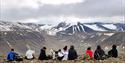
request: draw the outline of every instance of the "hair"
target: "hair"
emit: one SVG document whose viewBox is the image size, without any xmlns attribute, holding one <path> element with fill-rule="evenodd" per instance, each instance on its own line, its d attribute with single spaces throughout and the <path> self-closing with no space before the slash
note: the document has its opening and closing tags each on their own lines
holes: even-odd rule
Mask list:
<svg viewBox="0 0 125 63">
<path fill-rule="evenodd" d="M 66 45 L 63 49 L 63 50 L 67 50 L 67 46 Z"/>
<path fill-rule="evenodd" d="M 71 44 L 70 49 L 74 49 L 74 46 L 72 45 Z"/>
<path fill-rule="evenodd" d="M 11 49 L 11 51 L 14 51 L 14 49 Z"/>
<path fill-rule="evenodd" d="M 101 50 L 101 46 L 99 44 L 97 47 L 98 50 Z"/>
<path fill-rule="evenodd" d="M 62 50 L 60 49 L 57 51 L 60 52 Z"/>
<path fill-rule="evenodd" d="M 91 50 L 91 47 L 88 47 L 87 50 Z"/>
<path fill-rule="evenodd" d="M 46 49 L 46 47 L 43 47 L 43 49 Z"/>
<path fill-rule="evenodd" d="M 112 48 L 115 49 L 118 47 L 115 45 L 113 45 Z"/>
</svg>

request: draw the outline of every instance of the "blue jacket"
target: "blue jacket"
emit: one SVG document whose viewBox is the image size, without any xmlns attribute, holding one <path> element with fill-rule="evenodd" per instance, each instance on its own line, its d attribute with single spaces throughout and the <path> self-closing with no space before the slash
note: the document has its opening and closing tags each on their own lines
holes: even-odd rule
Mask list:
<svg viewBox="0 0 125 63">
<path fill-rule="evenodd" d="M 10 61 L 14 61 L 15 59 L 15 54 L 17 53 L 10 51 L 7 56 L 7 60 Z"/>
</svg>

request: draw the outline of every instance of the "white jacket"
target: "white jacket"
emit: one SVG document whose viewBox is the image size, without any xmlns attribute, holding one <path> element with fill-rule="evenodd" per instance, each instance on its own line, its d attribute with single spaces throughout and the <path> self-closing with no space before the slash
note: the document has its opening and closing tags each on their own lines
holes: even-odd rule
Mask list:
<svg viewBox="0 0 125 63">
<path fill-rule="evenodd" d="M 68 50 L 66 51 L 62 50 L 63 56 L 64 56 L 62 60 L 68 60 Z"/>
<path fill-rule="evenodd" d="M 31 50 L 28 50 L 26 53 L 27 60 L 28 59 L 32 59 L 34 54 L 35 54 L 35 51 Z"/>
</svg>

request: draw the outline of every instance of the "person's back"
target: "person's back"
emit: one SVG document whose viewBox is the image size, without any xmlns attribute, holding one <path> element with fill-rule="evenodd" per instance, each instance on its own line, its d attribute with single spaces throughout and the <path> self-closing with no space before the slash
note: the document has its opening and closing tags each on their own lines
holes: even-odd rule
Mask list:
<svg viewBox="0 0 125 63">
<path fill-rule="evenodd" d="M 56 57 L 54 56 L 56 56 L 55 52 L 57 52 L 55 50 L 51 49 L 49 53 L 50 59 L 55 59 Z"/>
<path fill-rule="evenodd" d="M 87 54 L 90 58 L 91 60 L 93 57 L 93 51 L 91 51 L 91 47 L 88 47 L 86 51 L 86 56 Z"/>
<path fill-rule="evenodd" d="M 46 48 L 47 47 L 43 47 L 43 50 L 42 48 L 39 56 L 39 60 L 47 60 L 46 51 L 45 52 Z"/>
<path fill-rule="evenodd" d="M 14 52 L 10 51 L 7 56 L 7 60 L 10 61 L 14 61 L 15 59 L 15 57 Z"/>
<path fill-rule="evenodd" d="M 94 59 L 98 60 L 102 60 L 106 58 L 103 57 L 105 56 L 105 52 L 102 50 L 100 46 L 97 46 L 97 48 L 95 52 L 94 53 Z"/>
<path fill-rule="evenodd" d="M 78 56 L 76 50 L 75 51 L 74 46 L 71 46 L 69 50 L 68 56 L 68 60 L 73 60 L 77 59 Z"/>
<path fill-rule="evenodd" d="M 14 49 L 10 49 L 12 50 L 8 53 L 7 58 L 8 61 L 13 61 L 18 59 L 16 57 L 18 54 L 14 52 Z"/>
<path fill-rule="evenodd" d="M 58 60 L 62 60 L 64 56 L 61 50 L 62 49 L 59 49 L 57 54 L 57 58 Z"/>
<path fill-rule="evenodd" d="M 116 48 L 118 46 L 114 45 L 113 44 L 112 48 L 108 53 L 109 56 L 112 57 L 116 57 L 114 58 L 118 57 L 118 52 Z"/>
<path fill-rule="evenodd" d="M 68 60 L 68 51 L 67 46 L 65 46 L 62 51 L 63 55 L 64 56 L 62 60 Z"/>
<path fill-rule="evenodd" d="M 28 60 L 33 59 L 34 59 L 34 57 L 35 51 L 29 49 L 26 53 L 26 59 L 30 59 Z"/>
<path fill-rule="evenodd" d="M 23 61 L 23 60 L 20 56 L 20 55 L 15 52 L 14 53 L 14 49 L 10 49 L 12 50 L 8 53 L 7 58 L 8 61 Z"/>
</svg>

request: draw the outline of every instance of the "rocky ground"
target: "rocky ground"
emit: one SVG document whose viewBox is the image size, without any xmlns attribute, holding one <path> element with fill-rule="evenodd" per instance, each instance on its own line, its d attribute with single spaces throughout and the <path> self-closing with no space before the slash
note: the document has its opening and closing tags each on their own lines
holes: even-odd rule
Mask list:
<svg viewBox="0 0 125 63">
<path fill-rule="evenodd" d="M 65 61 L 51 60 L 41 61 L 36 59 L 32 60 L 26 60 L 24 59 L 23 61 L 19 62 L 13 61 L 15 62 L 7 62 L 4 56 L 0 56 L 0 63 L 125 63 L 125 54 L 123 53 L 118 55 L 120 56 L 117 58 L 110 58 L 103 60 L 83 60 L 83 57 L 82 56 L 78 56 L 80 57 L 76 60 L 70 61 Z"/>
</svg>

